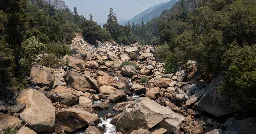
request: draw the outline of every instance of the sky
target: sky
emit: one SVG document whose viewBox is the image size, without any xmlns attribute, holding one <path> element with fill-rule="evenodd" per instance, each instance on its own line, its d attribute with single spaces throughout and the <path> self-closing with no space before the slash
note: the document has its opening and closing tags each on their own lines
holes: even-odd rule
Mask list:
<svg viewBox="0 0 256 134">
<path fill-rule="evenodd" d="M 93 20 L 101 24 L 106 22 L 110 7 L 111 8 L 113 8 L 116 14 L 119 21 L 129 20 L 141 12 L 153 6 L 164 2 L 169 1 L 170 0 L 64 0 L 67 6 L 73 11 L 74 7 L 78 7 L 77 8 L 79 14 L 85 16 L 88 20 L 90 14 L 94 15 L 93 16 Z"/>
</svg>

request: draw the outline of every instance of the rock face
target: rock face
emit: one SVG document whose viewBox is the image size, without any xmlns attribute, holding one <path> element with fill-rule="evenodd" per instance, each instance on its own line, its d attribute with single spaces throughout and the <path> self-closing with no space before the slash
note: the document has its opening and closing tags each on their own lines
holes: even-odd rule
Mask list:
<svg viewBox="0 0 256 134">
<path fill-rule="evenodd" d="M 217 92 L 217 88 L 220 84 L 221 80 L 220 78 L 215 80 L 206 87 L 206 92 L 200 100 L 198 104 L 200 110 L 204 111 L 213 115 L 217 117 L 218 117 L 230 114 L 233 112 L 233 107 L 231 107 L 229 102 L 227 98 Z"/>
<path fill-rule="evenodd" d="M 56 127 L 56 131 L 59 132 L 63 130 L 66 132 L 73 132 L 79 129 L 88 125 L 93 124 L 99 119 L 97 115 L 98 114 L 93 114 L 78 108 L 69 108 L 61 111 L 56 115 L 57 117 Z"/>
<path fill-rule="evenodd" d="M 166 129 L 170 132 L 175 130 L 179 128 L 179 124 L 185 119 L 182 115 L 177 114 L 170 109 L 162 106 L 157 103 L 156 102 L 145 97 L 146 98 L 140 98 L 138 103 L 136 103 L 133 107 L 133 108 L 126 107 L 126 108 L 123 113 L 121 113 L 116 123 L 117 125 L 117 130 L 121 132 L 127 133 L 127 131 L 130 131 L 135 130 L 140 128 L 149 129 L 154 128 L 152 127 L 158 126 Z M 133 123 L 128 123 L 130 122 L 135 122 Z"/>
<path fill-rule="evenodd" d="M 20 128 L 17 132 L 17 134 L 37 134 L 37 133 L 27 127 L 24 127 Z"/>
<path fill-rule="evenodd" d="M 27 123 L 27 125 L 35 131 L 38 132 L 51 132 L 53 125 L 54 127 L 55 121 L 55 108 L 51 102 L 45 95 L 34 89 L 24 89 L 20 94 L 18 99 L 16 100 L 20 103 L 22 103 L 26 104 L 26 108 L 20 113 L 20 117 L 23 121 Z"/>
<path fill-rule="evenodd" d="M 130 77 L 130 78 L 137 73 L 137 72 L 136 68 L 132 65 L 126 65 L 122 67 L 122 72 L 120 73 L 124 76 Z"/>
<path fill-rule="evenodd" d="M 54 73 L 50 68 L 42 67 L 37 67 L 35 66 L 31 68 L 31 74 L 30 72 L 31 82 L 32 84 L 42 86 L 51 86 L 53 84 L 54 80 Z"/>
<path fill-rule="evenodd" d="M 7 115 L 0 115 L 0 134 L 2 130 L 9 128 L 16 128 L 21 126 L 22 121 L 18 118 L 13 116 Z"/>
</svg>

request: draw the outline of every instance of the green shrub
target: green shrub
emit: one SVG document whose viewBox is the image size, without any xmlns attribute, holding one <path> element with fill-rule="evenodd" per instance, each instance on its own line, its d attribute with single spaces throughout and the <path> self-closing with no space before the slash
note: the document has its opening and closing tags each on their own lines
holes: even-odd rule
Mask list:
<svg viewBox="0 0 256 134">
<path fill-rule="evenodd" d="M 13 128 L 8 128 L 2 131 L 4 132 L 2 133 L 7 134 L 16 134 L 17 132 L 17 130 Z"/>
<path fill-rule="evenodd" d="M 52 68 L 58 68 L 64 65 L 66 63 L 64 62 L 59 59 L 58 58 L 55 54 L 50 53 L 48 54 L 42 58 L 39 62 L 40 65 Z"/>
<path fill-rule="evenodd" d="M 144 84 L 148 82 L 148 78 L 145 76 L 140 79 L 140 83 L 143 83 Z"/>
<path fill-rule="evenodd" d="M 138 67 L 136 64 L 136 63 L 128 61 L 126 61 L 122 63 L 120 67 L 122 67 L 127 65 L 131 65 L 135 67 L 135 68 L 139 68 Z"/>
<path fill-rule="evenodd" d="M 47 53 L 51 53 L 55 55 L 59 58 L 65 56 L 65 55 L 69 55 L 71 52 L 71 51 L 68 45 L 59 43 L 55 43 L 53 42 L 47 45 Z"/>
<path fill-rule="evenodd" d="M 223 60 L 223 65 L 228 69 L 225 73 L 225 78 L 223 83 L 221 87 L 221 92 L 229 97 L 234 105 L 238 108 L 236 109 L 248 110 L 256 108 L 256 91 L 255 93 L 256 87 L 256 45 L 250 46 L 244 45 L 246 46 L 242 47 L 236 46 L 228 50 L 225 56 L 226 57 L 224 61 Z"/>
</svg>

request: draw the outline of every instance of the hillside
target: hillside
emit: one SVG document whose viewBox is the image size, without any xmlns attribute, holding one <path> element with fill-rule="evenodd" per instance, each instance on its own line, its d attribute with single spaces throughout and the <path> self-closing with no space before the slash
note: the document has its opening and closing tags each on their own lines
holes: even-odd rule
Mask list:
<svg viewBox="0 0 256 134">
<path fill-rule="evenodd" d="M 63 9 L 68 8 L 63 0 L 32 0 L 30 1 L 34 4 L 38 3 L 42 1 L 47 3 L 53 6 L 57 9 Z"/>
<path fill-rule="evenodd" d="M 141 24 L 141 23 L 143 20 L 145 24 L 146 23 L 157 17 L 161 15 L 161 14 L 164 10 L 168 10 L 172 8 L 172 6 L 179 0 L 171 0 L 171 1 L 159 4 L 160 5 L 156 5 L 144 11 L 137 15 L 133 18 L 130 21 L 129 19 L 130 24 L 134 23 L 137 24 Z"/>
</svg>

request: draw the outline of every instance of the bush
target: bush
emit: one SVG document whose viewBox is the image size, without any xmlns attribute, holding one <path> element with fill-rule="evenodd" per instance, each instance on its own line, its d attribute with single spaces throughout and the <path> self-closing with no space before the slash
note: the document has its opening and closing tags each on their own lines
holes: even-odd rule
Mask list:
<svg viewBox="0 0 256 134">
<path fill-rule="evenodd" d="M 139 68 L 138 67 L 136 64 L 136 63 L 128 61 L 126 61 L 122 63 L 120 67 L 122 68 L 123 66 L 130 65 L 134 66 L 135 68 Z"/>
<path fill-rule="evenodd" d="M 48 54 L 42 58 L 39 62 L 40 65 L 52 68 L 57 68 L 61 67 L 66 63 L 64 62 L 59 59 L 58 58 L 57 56 L 51 53 Z"/>
<path fill-rule="evenodd" d="M 140 79 L 140 83 L 143 83 L 144 84 L 148 82 L 148 78 L 145 76 Z"/>
<path fill-rule="evenodd" d="M 226 57 L 224 61 L 223 60 L 223 65 L 227 68 L 226 75 L 223 83 L 221 87 L 221 92 L 229 97 L 232 101 L 233 105 L 234 105 L 238 108 L 236 109 L 248 110 L 256 108 L 256 91 L 255 93 L 256 87 L 256 45 L 250 46 L 245 45 L 244 47 L 235 46 L 228 50 L 225 56 Z"/>
<path fill-rule="evenodd" d="M 47 53 L 51 53 L 55 55 L 59 58 L 65 56 L 65 55 L 69 55 L 71 52 L 71 51 L 68 45 L 59 43 L 53 43 L 55 42 L 48 44 L 47 47 Z"/>
</svg>

